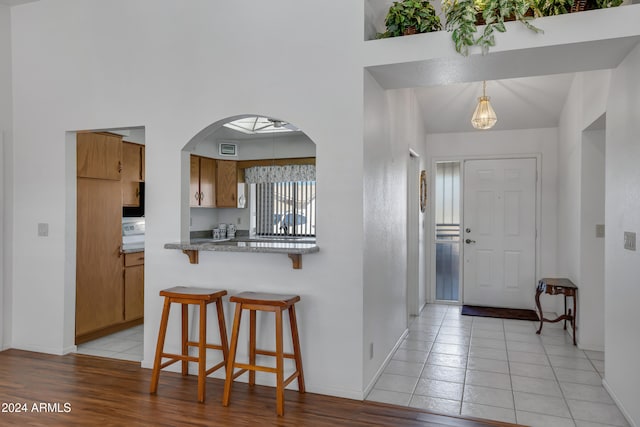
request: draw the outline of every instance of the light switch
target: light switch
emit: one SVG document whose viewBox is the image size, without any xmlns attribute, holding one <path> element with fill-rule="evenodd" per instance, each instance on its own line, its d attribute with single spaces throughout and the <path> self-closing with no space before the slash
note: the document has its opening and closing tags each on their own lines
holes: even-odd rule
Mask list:
<svg viewBox="0 0 640 427">
<path fill-rule="evenodd" d="M 46 237 L 48 236 L 49 228 L 49 224 L 47 223 L 38 223 L 38 236 L 42 237 Z"/>
<path fill-rule="evenodd" d="M 635 251 L 636 249 L 636 233 L 634 232 L 624 232 L 624 249 Z"/>
<path fill-rule="evenodd" d="M 596 238 L 604 238 L 605 236 L 605 225 L 603 224 L 596 224 Z"/>
</svg>

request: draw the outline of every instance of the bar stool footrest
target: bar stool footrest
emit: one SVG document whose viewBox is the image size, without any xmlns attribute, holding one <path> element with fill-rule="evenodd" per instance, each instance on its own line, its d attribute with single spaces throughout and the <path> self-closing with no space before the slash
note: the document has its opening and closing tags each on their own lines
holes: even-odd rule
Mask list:
<svg viewBox="0 0 640 427">
<path fill-rule="evenodd" d="M 256 349 L 255 351 L 256 355 L 263 355 L 268 356 L 277 357 L 277 355 L 275 351 L 264 350 Z M 295 355 L 291 353 L 283 353 L 283 357 L 286 358 L 291 359 L 295 359 Z"/>
<path fill-rule="evenodd" d="M 158 369 L 162 369 L 175 363 L 181 361 L 186 361 L 197 362 L 199 358 L 190 356 L 184 356 L 173 354 L 168 354 L 164 353 L 161 355 L 161 359 L 163 358 L 167 358 L 171 359 L 167 361 L 160 364 L 160 368 Z"/>
<path fill-rule="evenodd" d="M 221 368 L 226 366 L 226 362 L 223 360 L 209 369 L 205 371 L 205 376 L 207 376 Z"/>
<path fill-rule="evenodd" d="M 300 376 L 300 372 L 298 371 L 296 371 L 289 377 L 285 380 L 284 379 L 283 386 L 285 387 L 295 379 L 299 377 Z M 301 391 L 299 392 L 303 393 L 303 391 Z"/>
<path fill-rule="evenodd" d="M 235 372 L 232 376 L 233 379 L 235 379 L 241 375 L 249 371 L 247 370 L 249 369 L 240 369 L 239 371 Z"/>
<path fill-rule="evenodd" d="M 235 363 L 233 368 L 239 368 L 246 371 L 256 371 L 273 373 L 277 373 L 277 369 L 273 367 L 245 364 L 239 363 Z"/>
<path fill-rule="evenodd" d="M 204 347 L 208 349 L 219 350 L 223 350 L 223 349 L 222 345 L 217 344 L 213 344 L 207 343 Z M 191 347 L 195 347 L 197 348 L 199 347 L 199 343 L 198 342 L 188 341 L 186 344 Z"/>
</svg>

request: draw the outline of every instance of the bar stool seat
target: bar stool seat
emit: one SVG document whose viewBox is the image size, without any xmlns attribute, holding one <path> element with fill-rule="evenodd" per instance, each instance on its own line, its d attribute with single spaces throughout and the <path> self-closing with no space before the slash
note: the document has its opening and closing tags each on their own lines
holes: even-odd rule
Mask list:
<svg viewBox="0 0 640 427">
<path fill-rule="evenodd" d="M 228 359 L 228 344 L 222 302 L 222 297 L 227 294 L 227 290 L 221 290 L 193 287 L 177 286 L 160 291 L 160 296 L 165 297 L 157 344 L 151 381 L 150 393 L 157 393 L 160 370 L 178 361 L 182 361 L 182 375 L 186 376 L 188 372 L 188 362 L 198 362 L 198 401 L 202 403 L 205 399 L 205 387 L 206 377 L 220 368 L 225 367 Z M 181 304 L 181 328 L 181 354 L 164 353 L 164 345 L 170 310 L 172 302 Z M 221 344 L 206 343 L 207 315 L 207 304 L 216 303 L 216 305 Z M 188 305 L 199 305 L 199 336 L 198 341 L 189 341 Z M 222 350 L 223 360 L 210 368 L 206 370 L 206 349 Z M 198 356 L 189 356 L 189 347 L 198 347 Z M 170 359 L 162 362 L 163 357 Z"/>
<path fill-rule="evenodd" d="M 276 373 L 276 408 L 278 416 L 284 415 L 284 388 L 297 377 L 299 393 L 305 393 L 305 388 L 301 354 L 295 310 L 295 303 L 301 300 L 298 295 L 286 295 L 251 292 L 242 292 L 236 295 L 231 296 L 229 300 L 236 303 L 235 311 L 223 398 L 223 406 L 228 406 L 230 399 L 233 380 L 249 370 L 249 385 L 255 385 L 255 371 Z M 275 331 L 276 351 L 271 351 L 256 349 L 256 311 L 274 312 L 275 316 Z M 235 361 L 242 312 L 243 308 L 250 311 L 249 349 L 249 364 L 239 363 Z M 283 353 L 283 326 L 282 315 L 283 311 L 288 311 L 292 337 L 293 353 Z M 263 355 L 276 357 L 276 368 L 256 364 L 256 355 Z M 296 370 L 290 377 L 284 379 L 284 358 L 294 359 Z M 234 372 L 235 368 L 239 368 L 238 372 Z"/>
</svg>

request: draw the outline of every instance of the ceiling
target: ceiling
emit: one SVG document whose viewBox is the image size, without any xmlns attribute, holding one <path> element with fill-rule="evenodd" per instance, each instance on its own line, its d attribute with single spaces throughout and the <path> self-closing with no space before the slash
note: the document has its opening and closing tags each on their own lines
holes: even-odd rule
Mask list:
<svg viewBox="0 0 640 427">
<path fill-rule="evenodd" d="M 37 0 L 0 0 L 0 4 L 3 4 L 8 6 L 12 6 L 19 5 L 32 2 L 39 1 Z"/>
<path fill-rule="evenodd" d="M 556 127 L 573 79 L 573 73 L 487 81 L 486 95 L 490 97 L 491 103 L 499 120 L 492 130 L 526 129 Z M 474 110 L 477 104 L 477 98 L 482 95 L 482 82 L 472 82 L 419 88 L 415 89 L 418 101 L 425 119 L 427 133 L 442 133 L 475 131 L 470 122 Z"/>
</svg>

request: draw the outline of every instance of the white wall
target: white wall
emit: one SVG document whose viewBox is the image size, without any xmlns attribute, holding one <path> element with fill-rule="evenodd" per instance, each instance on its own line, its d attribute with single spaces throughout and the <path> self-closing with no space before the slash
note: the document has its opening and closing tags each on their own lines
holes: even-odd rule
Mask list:
<svg viewBox="0 0 640 427">
<path fill-rule="evenodd" d="M 604 260 L 605 256 L 604 237 L 596 237 L 596 224 L 605 224 L 605 133 L 604 129 L 587 130 L 582 133 L 581 155 L 580 240 L 580 288 L 578 320 L 580 347 L 586 349 L 604 351 Z"/>
<path fill-rule="evenodd" d="M 64 223 L 76 213 L 67 208 L 66 198 L 75 199 L 74 187 L 66 183 L 65 130 L 145 126 L 146 166 L 145 342 L 143 366 L 151 366 L 161 308 L 158 290 L 178 283 L 226 287 L 229 291 L 258 290 L 300 294 L 299 319 L 306 380 L 308 391 L 355 398 L 362 398 L 362 326 L 362 215 L 362 105 L 363 75 L 357 52 L 362 40 L 362 3 L 327 0 L 322 7 L 295 0 L 280 0 L 253 4 L 250 9 L 240 2 L 185 2 L 176 0 L 99 1 L 95 0 L 59 0 L 27 4 L 15 9 L 14 19 L 15 165 L 16 199 L 9 208 L 15 213 L 13 347 L 59 354 L 73 348 L 73 332 L 65 336 L 64 309 L 75 296 L 65 289 L 65 261 L 74 251 L 74 230 L 64 230 Z M 286 255 L 242 253 L 200 253 L 200 264 L 192 266 L 180 251 L 163 249 L 164 243 L 180 239 L 181 148 L 196 134 L 215 121 L 249 111 L 256 111 L 295 122 L 317 143 L 319 253 L 303 256 L 303 269 L 294 271 Z M 36 239 L 36 223 L 50 223 L 49 239 Z M 172 325 L 167 342 L 174 342 L 179 329 Z M 230 16 L 243 16 L 242 31 Z M 341 31 L 326 31 L 328 21 Z M 273 61 L 274 45 L 281 54 Z"/>
<path fill-rule="evenodd" d="M 423 121 L 413 90 L 402 90 L 384 91 L 365 70 L 364 125 L 364 250 L 364 334 L 363 344 L 365 390 L 370 388 L 389 354 L 407 328 L 407 172 L 410 148 L 420 154 L 424 154 L 424 138 Z M 374 349 L 372 358 L 370 352 L 372 343 Z M 421 286 L 424 290 L 424 281 Z"/>
<path fill-rule="evenodd" d="M 596 280 L 595 275 L 603 275 L 602 268 L 598 269 L 598 263 L 602 267 L 602 260 L 596 262 L 597 253 L 583 252 L 583 238 L 587 245 L 594 234 L 592 218 L 583 217 L 581 210 L 583 206 L 590 206 L 603 196 L 599 193 L 590 191 L 591 181 L 596 178 L 589 170 L 583 171 L 583 150 L 589 143 L 589 133 L 584 132 L 605 113 L 611 71 L 605 70 L 596 72 L 578 73 L 573 82 L 560 118 L 559 129 L 558 162 L 561 166 L 558 171 L 558 274 L 569 278 L 579 287 L 577 335 L 578 345 L 586 349 L 602 350 L 604 346 L 603 336 L 604 320 L 603 312 L 604 304 L 602 299 L 604 284 L 601 280 Z M 587 152 L 585 160 L 598 162 Z M 558 301 L 556 311 L 560 312 L 564 309 Z M 589 175 L 586 181 L 582 182 L 585 175 Z M 583 278 L 583 274 L 594 274 Z"/>
<path fill-rule="evenodd" d="M 0 172 L 0 211 L 2 215 L 0 219 L 0 266 L 0 308 L 3 312 L 0 316 L 0 349 L 4 349 L 9 346 L 11 334 L 11 259 L 10 242 L 13 234 L 11 225 L 12 221 L 9 199 L 12 195 L 11 186 L 12 180 L 11 176 L 12 166 L 11 160 L 12 116 L 11 62 L 11 34 L 10 7 L 0 4 L 0 164 L 3 168 Z"/>
<path fill-rule="evenodd" d="M 541 158 L 541 213 L 539 235 L 540 246 L 538 252 L 539 257 L 537 261 L 539 278 L 545 276 L 553 276 L 556 272 L 556 234 L 557 230 L 556 217 L 557 210 L 556 197 L 556 188 L 557 166 L 556 153 L 558 136 L 556 127 L 547 129 L 514 130 L 506 131 L 483 131 L 460 133 L 438 134 L 427 134 L 427 149 L 429 162 L 434 170 L 433 162 L 437 160 L 452 160 L 468 158 L 483 158 L 539 154 Z M 433 246 L 434 225 L 429 223 L 427 241 Z M 430 270 L 431 283 L 435 283 L 435 269 L 433 263 Z M 543 298 L 542 303 L 545 310 L 549 307 L 550 302 Z M 433 193 L 435 180 L 431 177 L 430 193 Z M 536 283 L 532 283 L 532 293 Z M 532 297 L 532 308 L 534 303 Z"/>
<path fill-rule="evenodd" d="M 640 253 L 623 249 L 623 231 L 640 232 L 640 169 L 638 165 L 640 161 L 640 88 L 637 77 L 640 73 L 640 45 L 636 47 L 613 72 L 607 106 L 606 141 L 606 202 L 605 213 L 606 223 L 605 258 L 605 385 L 634 426 L 640 426 L 640 410 L 637 387 L 640 382 L 640 371 L 637 367 L 637 356 L 640 351 L 640 336 L 634 316 L 637 312 L 640 299 L 640 287 L 637 282 L 640 275 Z"/>
</svg>

